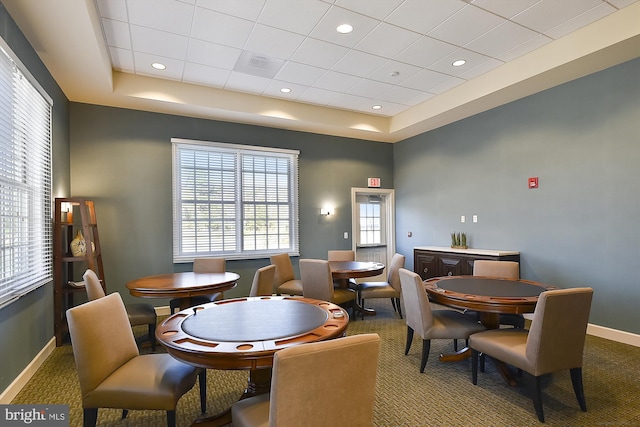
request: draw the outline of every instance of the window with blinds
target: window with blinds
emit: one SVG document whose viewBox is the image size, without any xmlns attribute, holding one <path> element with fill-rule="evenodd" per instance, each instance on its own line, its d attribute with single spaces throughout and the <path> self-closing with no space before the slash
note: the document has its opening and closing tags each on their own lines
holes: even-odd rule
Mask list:
<svg viewBox="0 0 640 427">
<path fill-rule="evenodd" d="M 52 101 L 16 57 L 4 41 L 0 39 L 0 260 L 0 307 L 7 305 L 36 288 L 52 281 L 51 166 L 51 113 Z"/>
<path fill-rule="evenodd" d="M 292 255 L 298 255 L 298 151 L 188 140 L 172 138 L 173 152 L 174 262 L 188 262 L 197 257 L 216 256 L 234 259 L 267 257 L 272 254 L 286 252 Z"/>
<path fill-rule="evenodd" d="M 359 244 L 368 245 L 378 244 L 382 243 L 381 222 L 381 211 L 379 203 L 360 203 L 359 227 L 360 239 Z"/>
</svg>

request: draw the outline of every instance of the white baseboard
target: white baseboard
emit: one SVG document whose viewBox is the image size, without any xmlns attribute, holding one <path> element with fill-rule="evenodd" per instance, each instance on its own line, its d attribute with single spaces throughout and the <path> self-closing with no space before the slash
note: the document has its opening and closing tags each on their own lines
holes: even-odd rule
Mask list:
<svg viewBox="0 0 640 427">
<path fill-rule="evenodd" d="M 54 350 L 56 347 L 56 340 L 54 336 L 25 368 L 14 380 L 0 395 L 0 404 L 9 404 L 33 376 L 40 367 Z"/>
</svg>

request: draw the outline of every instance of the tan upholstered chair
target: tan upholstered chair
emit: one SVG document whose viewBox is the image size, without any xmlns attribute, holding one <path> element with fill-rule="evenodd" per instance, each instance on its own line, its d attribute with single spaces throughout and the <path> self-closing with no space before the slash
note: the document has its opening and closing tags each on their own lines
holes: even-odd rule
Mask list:
<svg viewBox="0 0 640 427">
<path fill-rule="evenodd" d="M 193 272 L 198 273 L 224 273 L 226 270 L 226 260 L 223 258 L 195 258 L 193 264 Z M 217 292 L 210 295 L 195 296 L 190 298 L 193 305 L 198 305 L 220 300 L 224 297 L 222 292 Z M 170 300 L 170 311 L 172 314 L 179 310 L 180 304 L 180 299 L 175 298 L 175 299 Z"/>
<path fill-rule="evenodd" d="M 167 425 L 171 427 L 176 425 L 176 408 L 179 398 L 193 387 L 199 375 L 201 407 L 203 414 L 206 409 L 206 370 L 194 367 L 178 361 L 167 354 L 139 354 L 121 297 L 117 292 L 69 309 L 67 315 L 69 329 L 82 398 L 82 405 L 84 412 L 84 426 L 95 426 L 99 408 L 114 408 L 123 409 L 122 418 L 126 417 L 128 410 L 164 410 L 167 414 Z"/>
<path fill-rule="evenodd" d="M 534 377 L 531 390 L 534 407 L 539 420 L 544 423 L 544 415 L 542 405 L 541 379 L 543 375 L 569 369 L 576 397 L 582 410 L 586 412 L 586 407 L 582 379 L 583 352 L 593 292 L 590 287 L 546 291 L 540 295 L 529 330 L 508 328 L 491 330 L 472 335 L 468 341 L 472 351 L 472 384 L 477 384 L 478 359 L 481 352 L 483 357 L 489 356 L 504 362 L 528 373 Z"/>
<path fill-rule="evenodd" d="M 390 298 L 395 311 L 399 313 L 400 318 L 402 318 L 402 311 L 400 302 L 401 292 L 401 287 L 399 273 L 399 268 L 404 268 L 405 260 L 405 256 L 397 253 L 392 258 L 390 266 L 388 268 L 387 282 L 365 282 L 359 283 L 357 287 L 359 304 L 364 308 L 366 299 L 377 298 Z M 361 315 L 364 319 L 364 310 Z"/>
<path fill-rule="evenodd" d="M 241 400 L 235 403 L 232 408 L 232 421 L 234 427 L 252 427 L 261 426 L 282 427 L 373 426 L 373 416 L 377 368 L 381 338 L 376 334 L 363 334 L 314 343 L 296 345 L 279 351 L 274 355 L 273 373 L 270 393 Z"/>
<path fill-rule="evenodd" d="M 487 329 L 471 317 L 454 310 L 432 310 L 421 277 L 412 271 L 402 268 L 399 272 L 405 309 L 405 313 L 407 328 L 407 337 L 405 355 L 409 352 L 415 331 L 423 339 L 420 373 L 424 372 L 429 355 L 431 339 L 468 339 L 471 334 Z"/>
<path fill-rule="evenodd" d="M 351 307 L 353 316 L 355 316 L 355 308 L 356 292 L 350 289 L 334 287 L 329 262 L 325 260 L 311 259 L 301 259 L 299 264 L 304 297 L 326 301 L 339 305 L 347 305 Z"/>
<path fill-rule="evenodd" d="M 355 261 L 355 252 L 352 250 L 328 250 L 328 256 L 327 261 Z"/>
<path fill-rule="evenodd" d="M 157 315 L 153 305 L 144 303 L 132 303 L 126 305 L 126 310 L 128 317 L 131 326 L 148 325 L 148 335 L 140 338 L 138 344 L 146 339 L 150 340 L 152 352 L 156 347 L 155 332 L 157 320 Z M 88 299 L 91 301 L 104 297 L 105 293 L 99 278 L 93 270 L 87 269 L 83 276 Z"/>
<path fill-rule="evenodd" d="M 295 278 L 293 267 L 289 254 L 285 253 L 281 254 L 273 255 L 270 258 L 271 264 L 276 265 L 276 270 L 274 276 L 273 289 L 273 293 L 280 295 L 302 295 L 302 284 L 300 280 Z"/>
<path fill-rule="evenodd" d="M 257 270 L 254 276 L 249 296 L 253 297 L 256 296 L 268 296 L 272 295 L 273 283 L 273 279 L 276 269 L 275 265 L 268 265 Z"/>
<path fill-rule="evenodd" d="M 520 278 L 519 271 L 519 263 L 512 261 L 478 260 L 474 260 L 473 273 L 474 276 L 484 276 L 518 280 Z M 505 325 L 510 325 L 519 328 L 524 328 L 525 322 L 524 317 L 520 314 L 499 314 L 499 323 Z M 479 313 L 475 315 L 479 318 Z"/>
</svg>

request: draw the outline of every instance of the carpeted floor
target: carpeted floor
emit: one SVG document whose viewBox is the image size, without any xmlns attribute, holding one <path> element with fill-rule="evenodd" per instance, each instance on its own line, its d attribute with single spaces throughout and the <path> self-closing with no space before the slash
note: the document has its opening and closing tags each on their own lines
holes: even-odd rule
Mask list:
<svg viewBox="0 0 640 427">
<path fill-rule="evenodd" d="M 505 384 L 491 363 L 487 363 L 485 373 L 479 373 L 478 386 L 471 384 L 470 361 L 442 364 L 438 359 L 439 353 L 452 351 L 452 342 L 448 340 L 433 340 L 425 373 L 419 374 L 421 340 L 416 336 L 408 356 L 404 355 L 406 328 L 404 322 L 395 315 L 388 300 L 371 300 L 366 303 L 378 311 L 377 316 L 350 322 L 347 335 L 375 332 L 381 336 L 382 344 L 378 375 L 374 425 L 387 427 L 449 426 L 539 426 L 526 386 L 527 376 L 521 377 L 518 387 L 510 387 Z M 580 410 L 574 395 L 568 371 L 545 378 L 543 396 L 546 426 L 640 426 L 640 348 L 621 344 L 595 337 L 587 337 L 583 375 L 588 412 L 584 413 Z M 56 349 L 32 379 L 11 403 L 18 404 L 70 404 L 70 426 L 82 426 L 80 395 L 71 346 L 64 346 Z M 243 371 L 222 371 L 208 370 L 208 414 L 218 413 L 237 399 L 246 385 L 247 373 Z M 156 427 L 166 425 L 165 414 L 160 411 L 131 411 L 125 420 L 120 420 L 120 410 L 100 409 L 98 426 L 143 426 Z M 178 426 L 187 426 L 200 415 L 197 386 L 179 401 L 177 413 Z"/>
</svg>

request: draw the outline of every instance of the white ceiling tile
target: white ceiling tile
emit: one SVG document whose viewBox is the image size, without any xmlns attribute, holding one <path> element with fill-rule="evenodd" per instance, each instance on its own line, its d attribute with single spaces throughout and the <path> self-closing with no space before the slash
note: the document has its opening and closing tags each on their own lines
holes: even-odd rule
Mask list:
<svg viewBox="0 0 640 427">
<path fill-rule="evenodd" d="M 620 9 L 630 5 L 634 3 L 639 0 L 610 0 L 607 2 Z"/>
<path fill-rule="evenodd" d="M 241 18 L 252 21 L 256 21 L 265 3 L 265 0 L 250 0 L 232 1 L 210 0 L 198 0 L 197 3 L 198 7 L 204 8 L 223 13 L 232 16 Z"/>
<path fill-rule="evenodd" d="M 183 75 L 183 82 L 221 88 L 225 85 L 227 80 L 231 73 L 231 71 L 194 63 L 186 62 L 185 65 Z"/>
<path fill-rule="evenodd" d="M 256 24 L 243 49 L 256 53 L 258 53 L 272 57 L 284 59 L 289 59 L 302 43 L 305 38 L 301 35 L 260 24 Z"/>
<path fill-rule="evenodd" d="M 378 25 L 379 21 L 373 19 L 363 15 L 357 14 L 348 10 L 333 6 L 329 11 L 317 24 L 310 34 L 311 37 L 343 46 L 349 47 L 353 47 Z M 353 25 L 353 32 L 346 34 L 337 33 L 337 26 L 346 23 Z"/>
<path fill-rule="evenodd" d="M 127 5 L 125 0 L 95 0 L 101 17 L 103 17 L 115 20 L 119 20 L 124 22 L 128 21 Z"/>
<path fill-rule="evenodd" d="M 440 60 L 428 67 L 431 70 L 454 76 L 458 76 L 459 77 L 466 72 L 471 69 L 479 66 L 490 59 L 489 57 L 466 49 L 457 49 L 457 50 L 442 58 Z M 463 59 L 467 61 L 463 66 L 455 67 L 451 64 L 458 59 Z"/>
<path fill-rule="evenodd" d="M 113 47 L 110 47 L 109 50 L 112 63 L 114 69 L 124 72 L 133 73 L 135 72 L 135 67 L 133 57 L 133 51 L 126 49 L 121 49 Z"/>
<path fill-rule="evenodd" d="M 195 39 L 191 39 L 188 48 L 186 60 L 190 62 L 209 66 L 228 70 L 232 70 L 234 67 L 242 51 L 239 49 Z"/>
<path fill-rule="evenodd" d="M 328 69 L 335 65 L 349 50 L 347 48 L 315 39 L 307 38 L 302 44 L 296 53 L 290 58 L 294 61 L 322 68 Z"/>
<path fill-rule="evenodd" d="M 432 92 L 432 89 L 445 82 L 451 78 L 451 76 L 433 71 L 429 70 L 423 70 L 402 82 L 400 86 L 426 92 Z"/>
<path fill-rule="evenodd" d="M 137 74 L 144 75 L 173 80 L 181 81 L 185 62 L 171 58 L 159 58 L 157 55 L 153 55 L 140 52 L 133 52 L 135 70 Z M 160 62 L 167 66 L 165 70 L 157 70 L 150 65 L 155 62 Z"/>
<path fill-rule="evenodd" d="M 267 25 L 304 35 L 308 35 L 313 29 L 318 21 L 329 9 L 331 5 L 315 0 L 296 0 L 294 3 L 289 0 L 267 0 L 257 22 Z"/>
<path fill-rule="evenodd" d="M 472 4 L 494 13 L 498 15 L 509 19 L 527 9 L 542 0 L 516 0 L 518 1 L 510 0 L 473 0 Z"/>
<path fill-rule="evenodd" d="M 563 22 L 572 18 L 600 4 L 602 0 L 542 0 L 530 8 L 513 17 L 514 21 L 539 32 L 543 33 L 550 29 L 559 25 Z"/>
<path fill-rule="evenodd" d="M 184 60 L 188 44 L 188 38 L 183 36 L 147 28 L 133 25 L 130 27 L 133 51 L 157 55 L 170 58 Z"/>
<path fill-rule="evenodd" d="M 443 21 L 451 16 L 460 9 L 464 7 L 466 3 L 460 0 L 407 0 L 387 17 L 386 22 L 424 34 L 429 32 Z"/>
<path fill-rule="evenodd" d="M 451 77 L 451 78 L 447 80 L 441 84 L 436 86 L 432 88 L 432 92 L 435 94 L 439 94 L 443 93 L 447 91 L 466 82 L 465 80 L 455 77 Z"/>
<path fill-rule="evenodd" d="M 387 117 L 391 117 L 400 113 L 406 110 L 410 107 L 402 104 L 391 103 L 393 102 L 388 102 L 381 103 L 382 108 L 378 110 L 370 110 L 366 111 L 362 110 L 364 112 L 371 114 Z"/>
<path fill-rule="evenodd" d="M 287 61 L 276 76 L 278 80 L 309 86 L 315 83 L 326 71 L 325 69 L 310 66 L 291 61 Z"/>
<path fill-rule="evenodd" d="M 500 25 L 465 45 L 466 48 L 490 56 L 497 57 L 503 53 L 511 50 L 537 37 L 538 33 L 510 21 L 505 21 Z"/>
<path fill-rule="evenodd" d="M 392 60 L 386 62 L 383 66 L 376 70 L 367 77 L 371 79 L 392 84 L 398 84 L 422 70 L 422 68 Z M 399 73 L 396 76 L 395 73 Z"/>
<path fill-rule="evenodd" d="M 129 15 L 129 19 L 132 24 L 185 36 L 189 35 L 194 12 L 194 6 L 182 2 L 171 0 L 129 0 L 127 4 Z"/>
<path fill-rule="evenodd" d="M 362 80 L 360 78 L 332 71 L 327 71 L 324 75 L 317 80 L 314 86 L 319 88 L 341 93 L 348 91 L 352 87 Z"/>
<path fill-rule="evenodd" d="M 457 49 L 456 46 L 425 36 L 393 58 L 393 59 L 416 66 L 423 67 L 427 67 L 447 55 L 453 52 Z"/>
<path fill-rule="evenodd" d="M 503 65 L 505 62 L 492 58 L 486 58 L 486 60 L 476 64 L 471 64 L 473 65 L 461 74 L 457 76 L 466 80 L 470 80 L 488 72 Z"/>
<path fill-rule="evenodd" d="M 272 80 L 263 93 L 263 95 L 279 98 L 291 100 L 295 100 L 305 92 L 308 86 L 295 84 L 288 82 L 284 82 L 277 80 Z M 288 93 L 282 93 L 281 90 L 283 88 L 287 88 L 292 91 Z"/>
<path fill-rule="evenodd" d="M 373 112 L 372 108 L 374 103 L 371 99 L 358 96 L 352 95 L 345 93 L 341 93 L 327 104 L 334 107 L 335 107 L 359 111 Z"/>
<path fill-rule="evenodd" d="M 354 95 L 373 99 L 378 98 L 382 94 L 392 89 L 395 86 L 388 84 L 374 81 L 370 80 L 361 80 L 360 82 L 347 91 L 347 93 Z"/>
<path fill-rule="evenodd" d="M 336 0 L 335 4 L 345 9 L 380 20 L 384 19 L 405 0 L 379 0 L 375 1 L 369 0 Z"/>
<path fill-rule="evenodd" d="M 388 90 L 380 94 L 377 98 L 384 101 L 388 101 L 399 104 L 408 105 L 417 105 L 411 103 L 417 98 L 423 98 L 424 92 L 413 89 L 408 88 L 399 86 L 393 86 Z"/>
<path fill-rule="evenodd" d="M 357 49 L 372 54 L 384 57 L 394 57 L 407 47 L 421 38 L 420 34 L 400 28 L 396 26 L 384 23 L 381 23 L 354 47 Z"/>
<path fill-rule="evenodd" d="M 366 53 L 353 50 L 351 50 L 339 61 L 332 68 L 332 70 L 360 77 L 366 77 L 382 66 L 387 62 L 384 58 Z"/>
<path fill-rule="evenodd" d="M 501 54 L 497 55 L 497 58 L 503 61 L 508 62 L 513 60 L 536 49 L 545 45 L 549 43 L 553 40 L 546 36 L 542 35 L 539 35 L 534 38 L 527 41 Z"/>
<path fill-rule="evenodd" d="M 333 91 L 322 89 L 315 87 L 309 87 L 298 99 L 298 100 L 319 105 L 326 105 L 333 99 L 339 95 L 339 93 Z"/>
<path fill-rule="evenodd" d="M 257 94 L 262 94 L 272 80 L 265 78 L 246 74 L 233 71 L 229 77 L 225 86 L 226 89 Z"/>
<path fill-rule="evenodd" d="M 226 15 L 213 11 L 197 7 L 193 25 L 191 32 L 191 37 L 219 44 L 238 48 L 242 49 L 252 30 L 254 24 L 250 21 Z"/>
<path fill-rule="evenodd" d="M 570 33 L 594 22 L 608 15 L 617 11 L 617 9 L 610 5 L 605 3 L 603 3 L 561 24 L 546 31 L 545 34 L 555 39 L 562 37 Z M 640 27 L 640 19 L 638 24 Z"/>
<path fill-rule="evenodd" d="M 428 33 L 428 35 L 437 39 L 450 43 L 458 45 L 463 45 L 489 31 L 505 21 L 505 19 L 468 4 Z"/>
<path fill-rule="evenodd" d="M 102 25 L 107 43 L 108 46 L 124 49 L 131 49 L 131 36 L 129 30 L 129 23 L 102 18 Z"/>
</svg>

